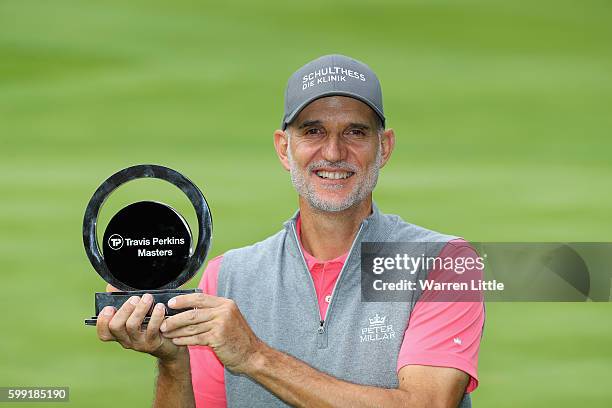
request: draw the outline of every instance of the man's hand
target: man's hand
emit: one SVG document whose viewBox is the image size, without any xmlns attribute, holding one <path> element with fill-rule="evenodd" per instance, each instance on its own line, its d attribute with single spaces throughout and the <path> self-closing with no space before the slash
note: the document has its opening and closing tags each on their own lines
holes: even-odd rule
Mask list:
<svg viewBox="0 0 612 408">
<path fill-rule="evenodd" d="M 170 339 L 174 345 L 200 345 L 212 347 L 216 355 L 226 368 L 236 373 L 247 373 L 252 366 L 253 360 L 263 345 L 251 329 L 233 300 L 199 293 L 178 296 L 167 303 L 171 307 L 177 309 L 193 309 L 170 317 L 161 326 L 161 330 L 165 338 Z"/>
<path fill-rule="evenodd" d="M 164 320 L 165 308 L 163 304 L 159 303 L 154 307 L 146 328 L 142 326 L 143 320 L 152 306 L 153 298 L 149 293 L 141 297 L 133 296 L 116 311 L 113 307 L 108 306 L 103 309 L 98 317 L 96 326 L 99 339 L 103 341 L 117 341 L 122 347 L 150 354 L 162 360 L 170 362 L 176 359 L 180 352 L 179 347 L 161 335 L 160 328 Z M 107 291 L 118 291 L 113 286 L 107 285 Z"/>
<path fill-rule="evenodd" d="M 153 305 L 153 297 L 149 293 L 141 297 L 133 296 L 116 311 L 112 306 L 105 307 L 98 316 L 97 323 L 97 333 L 100 340 L 105 341 L 116 341 L 126 348 L 150 354 L 158 358 L 158 371 L 156 396 L 153 405 L 155 407 L 195 407 L 191 378 L 188 348 L 176 345 L 161 335 L 160 328 L 165 318 L 165 308 L 163 304 L 159 303 L 154 307 L 146 328 L 142 326 L 143 320 Z M 118 290 L 109 284 L 106 289 L 108 293 Z"/>
</svg>

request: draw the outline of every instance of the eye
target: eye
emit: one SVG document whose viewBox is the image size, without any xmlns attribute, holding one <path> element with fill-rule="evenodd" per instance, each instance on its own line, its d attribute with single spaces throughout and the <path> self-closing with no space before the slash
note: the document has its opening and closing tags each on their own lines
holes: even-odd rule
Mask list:
<svg viewBox="0 0 612 408">
<path fill-rule="evenodd" d="M 306 130 L 305 134 L 310 135 L 317 135 L 322 134 L 322 130 L 318 128 L 310 128 Z"/>
<path fill-rule="evenodd" d="M 352 136 L 364 136 L 365 134 L 363 130 L 359 129 L 350 129 L 347 133 Z"/>
</svg>

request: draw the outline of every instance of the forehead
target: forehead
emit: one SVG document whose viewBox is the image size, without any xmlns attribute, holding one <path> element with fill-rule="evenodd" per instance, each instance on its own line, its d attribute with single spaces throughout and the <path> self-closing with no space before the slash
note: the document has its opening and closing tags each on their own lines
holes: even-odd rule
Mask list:
<svg viewBox="0 0 612 408">
<path fill-rule="evenodd" d="M 355 123 L 369 124 L 372 129 L 376 128 L 376 113 L 366 104 L 354 98 L 343 96 L 330 96 L 318 99 L 309 104 L 301 111 L 292 124 L 299 127 L 302 123 L 309 121 L 320 121 L 323 125 Z"/>
</svg>

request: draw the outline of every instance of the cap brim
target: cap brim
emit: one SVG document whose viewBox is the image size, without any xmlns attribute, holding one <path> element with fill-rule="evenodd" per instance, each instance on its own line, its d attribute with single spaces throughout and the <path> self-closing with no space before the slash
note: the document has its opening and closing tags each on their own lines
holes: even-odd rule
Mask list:
<svg viewBox="0 0 612 408">
<path fill-rule="evenodd" d="M 378 115 L 382 122 L 383 127 L 385 127 L 385 119 L 384 115 L 372 102 L 360 95 L 351 92 L 343 91 L 337 91 L 333 91 L 325 92 L 317 95 L 311 98 L 306 100 L 301 104 L 289 115 L 285 118 L 282 124 L 282 130 L 285 130 L 288 125 L 294 120 L 305 107 L 314 101 L 324 97 L 333 96 L 345 96 L 353 98 L 358 100 L 366 104 Z"/>
</svg>

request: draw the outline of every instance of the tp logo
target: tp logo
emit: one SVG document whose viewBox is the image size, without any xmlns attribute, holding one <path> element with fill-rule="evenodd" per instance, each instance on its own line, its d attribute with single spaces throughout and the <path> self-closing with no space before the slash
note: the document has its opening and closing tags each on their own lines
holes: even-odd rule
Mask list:
<svg viewBox="0 0 612 408">
<path fill-rule="evenodd" d="M 122 237 L 118 234 L 114 234 L 110 236 L 108 240 L 108 244 L 111 249 L 116 250 L 120 249 L 123 245 L 124 241 Z"/>
</svg>

